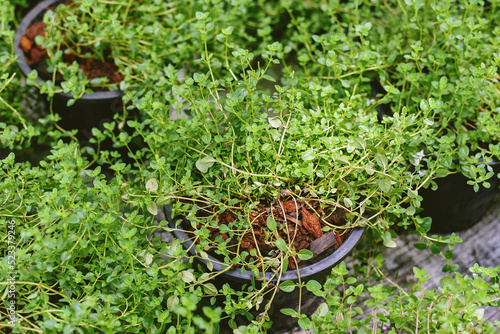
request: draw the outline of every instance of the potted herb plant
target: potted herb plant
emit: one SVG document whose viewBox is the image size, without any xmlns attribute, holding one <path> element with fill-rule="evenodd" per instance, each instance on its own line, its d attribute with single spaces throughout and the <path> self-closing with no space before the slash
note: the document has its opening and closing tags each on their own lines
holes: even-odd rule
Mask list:
<svg viewBox="0 0 500 334">
<path fill-rule="evenodd" d="M 42 125 L 47 123 L 46 114 L 37 101 L 37 94 L 32 92 L 29 87 L 25 85 L 16 65 L 16 57 L 13 51 L 13 43 L 16 27 L 16 18 L 19 8 L 26 5 L 25 1 L 13 1 L 0 6 L 0 22 L 2 29 L 0 40 L 0 60 L 3 66 L 0 71 L 0 159 L 6 158 L 12 151 L 16 152 L 19 159 L 35 163 L 43 157 L 43 153 L 48 152 L 49 144 L 47 133 L 51 131 L 51 127 Z"/>
<path fill-rule="evenodd" d="M 276 285 L 284 288 L 295 281 L 308 280 L 309 273 L 300 269 L 301 262 L 319 256 L 310 248 L 315 240 L 323 242 L 327 235 L 335 237 L 350 233 L 355 242 L 359 237 L 357 227 L 369 226 L 376 229 L 388 246 L 395 246 L 390 226 L 404 214 L 412 215 L 419 206 L 417 190 L 429 177 L 408 166 L 408 159 L 414 161 L 419 144 L 434 134 L 425 121 L 413 127 L 410 117 L 401 117 L 400 121 L 389 126 L 378 124 L 376 113 L 358 107 L 366 104 L 371 95 L 339 93 L 330 86 L 314 86 L 308 91 L 302 89 L 294 75 L 282 79 L 287 86 L 276 85 L 274 94 L 260 89 L 263 80 L 275 80 L 264 71 L 275 61 L 281 44 L 275 43 L 269 46 L 263 70 L 250 68 L 218 80 L 213 77 L 208 66 L 208 73 L 196 72 L 182 84 L 173 88 L 193 117 L 166 122 L 156 121 L 130 122 L 145 139 L 149 169 L 148 180 L 141 174 L 137 176 L 150 192 L 147 196 L 131 186 L 127 191 L 126 200 L 146 202 L 151 213 L 156 214 L 160 205 L 171 204 L 174 216 L 183 216 L 170 222 L 174 233 L 181 237 L 188 235 L 187 247 L 204 261 L 209 272 L 219 263 L 221 271 L 209 276 L 231 273 L 233 282 L 245 280 L 254 287 L 239 305 L 244 312 L 263 303 L 266 286 Z M 238 54 L 242 62 L 252 56 L 242 49 Z M 335 261 L 347 254 L 342 244 Z M 394 141 L 396 133 L 408 133 L 401 141 Z M 156 108 L 151 100 L 144 107 L 147 112 Z M 272 304 L 271 297 L 265 304 L 264 316 Z M 369 84 L 359 80 L 360 87 L 369 91 Z M 345 241 L 336 239 L 337 245 Z"/>
<path fill-rule="evenodd" d="M 356 94 L 374 94 L 366 109 L 378 108 L 380 121 L 387 124 L 395 123 L 402 114 L 412 118 L 415 125 L 425 121 L 434 129 L 435 136 L 422 143 L 415 157 L 422 163 L 421 172 L 426 173 L 424 164 L 429 164 L 437 171 L 431 175 L 418 194 L 423 197 L 423 216 L 433 216 L 433 231 L 449 232 L 460 230 L 476 222 L 485 211 L 498 191 L 499 184 L 497 162 L 499 158 L 498 113 L 498 58 L 495 23 L 499 18 L 497 4 L 480 1 L 455 1 L 437 4 L 419 1 L 405 1 L 385 4 L 352 2 L 333 5 L 313 4 L 308 8 L 290 6 L 288 10 L 291 16 L 289 38 L 296 51 L 297 63 L 283 68 L 286 73 L 294 73 L 312 87 L 330 85 L 337 91 L 356 87 Z M 371 82 L 371 93 L 364 87 Z M 306 13 L 316 19 L 307 21 Z M 442 199 L 438 204 L 436 198 Z"/>
<path fill-rule="evenodd" d="M 384 260 L 379 253 L 370 249 L 374 256 L 367 255 L 367 264 L 354 274 L 348 271 L 344 262 L 336 267 L 318 294 L 324 296 L 326 300 L 310 318 L 291 309 L 282 310 L 287 314 L 297 318 L 302 329 L 312 333 L 355 331 L 372 331 L 424 333 L 433 332 L 449 333 L 464 330 L 473 333 L 497 333 L 500 328 L 495 318 L 487 317 L 484 306 L 498 307 L 499 289 L 496 281 L 500 267 L 482 267 L 476 264 L 469 269 L 470 273 L 466 274 L 457 273 L 443 276 L 437 287 L 430 289 L 426 284 L 431 277 L 425 268 L 413 267 L 413 280 L 405 285 L 397 284 L 397 278 L 390 277 L 384 271 L 383 264 Z M 481 286 L 482 293 L 478 293 L 476 286 Z"/>
<path fill-rule="evenodd" d="M 171 84 L 179 82 L 183 72 L 189 72 L 199 67 L 197 63 L 205 63 L 204 55 L 207 48 L 225 53 L 227 64 L 233 48 L 247 41 L 253 41 L 246 33 L 245 24 L 241 24 L 241 6 L 227 6 L 222 2 L 213 8 L 202 1 L 180 4 L 159 1 L 152 4 L 141 1 L 132 1 L 117 3 L 78 0 L 72 1 L 46 0 L 41 2 L 24 17 L 17 30 L 14 40 L 14 49 L 18 57 L 20 67 L 30 83 L 37 86 L 47 96 L 49 103 L 47 107 L 54 116 L 60 127 L 65 130 L 80 129 L 77 137 L 80 142 L 96 141 L 99 136 L 92 133 L 92 128 L 98 128 L 99 132 L 111 132 L 102 125 L 117 118 L 113 133 L 107 135 L 116 138 L 127 128 L 126 119 L 134 118 L 139 116 L 143 98 L 155 97 L 158 106 L 164 107 L 168 103 L 175 103 L 177 97 L 171 93 Z M 130 118 L 130 107 L 134 106 L 135 114 Z M 170 111 L 161 117 L 170 118 Z M 221 65 L 214 65 L 214 70 Z"/>
<path fill-rule="evenodd" d="M 404 106 L 416 111 L 416 117 L 430 109 L 435 110 L 435 115 L 432 121 L 438 135 L 434 141 L 427 143 L 423 153 L 432 159 L 436 159 L 441 166 L 439 176 L 451 175 L 430 182 L 429 188 L 422 191 L 424 214 L 433 217 L 433 231 L 440 232 L 458 231 L 474 224 L 485 213 L 498 191 L 500 181 L 498 177 L 499 141 L 498 131 L 492 130 L 498 126 L 498 77 L 496 73 L 499 62 L 495 49 L 495 33 L 492 25 L 500 16 L 494 5 L 481 2 L 458 2 L 427 6 L 419 2 L 410 2 L 408 6 L 395 8 L 391 13 L 388 8 L 382 8 L 388 21 L 387 26 L 397 26 L 395 33 L 402 37 L 398 41 L 405 40 L 404 44 L 396 42 L 388 43 L 385 51 L 395 63 L 382 71 L 378 71 L 378 78 L 390 93 L 383 98 L 394 111 Z M 417 23 L 418 29 L 409 28 L 412 18 L 419 22 L 433 22 L 437 28 Z M 366 39 L 380 39 L 383 34 L 381 29 L 375 29 Z M 444 146 L 449 148 L 441 154 L 434 153 Z M 408 24 L 394 24 L 402 20 Z"/>
</svg>

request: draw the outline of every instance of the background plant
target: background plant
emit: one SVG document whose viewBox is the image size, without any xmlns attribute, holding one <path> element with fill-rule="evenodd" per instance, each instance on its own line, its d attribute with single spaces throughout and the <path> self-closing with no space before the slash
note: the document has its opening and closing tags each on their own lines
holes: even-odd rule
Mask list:
<svg viewBox="0 0 500 334">
<path fill-rule="evenodd" d="M 488 179 L 493 176 L 492 170 L 479 162 L 490 162 L 494 156 L 498 160 L 498 134 L 493 130 L 498 107 L 498 30 L 493 23 L 498 20 L 498 2 L 468 1 L 452 1 L 440 2 L 398 1 L 386 2 L 382 5 L 369 1 L 355 1 L 348 4 L 330 3 L 317 4 L 317 20 L 306 20 L 303 15 L 290 22 L 296 27 L 291 40 L 295 42 L 299 66 L 308 81 L 328 82 L 336 89 L 355 86 L 359 93 L 369 94 L 370 90 L 376 99 L 370 103 L 372 107 L 383 105 L 378 111 L 387 115 L 407 112 L 418 118 L 426 117 L 432 109 L 434 116 L 431 121 L 436 133 L 435 138 L 425 143 L 424 153 L 426 157 L 437 160 L 443 169 L 441 175 L 458 170 L 470 179 L 476 190 L 481 185 L 489 187 Z M 439 155 L 444 146 L 448 147 L 447 154 Z"/>
<path fill-rule="evenodd" d="M 5 158 L 11 150 L 18 150 L 22 159 L 29 159 L 34 157 L 26 152 L 31 150 L 32 143 L 42 142 L 46 136 L 49 129 L 43 129 L 38 121 L 35 120 L 32 113 L 27 113 L 26 110 L 39 110 L 34 102 L 26 97 L 30 95 L 29 88 L 24 85 L 17 67 L 12 45 L 17 21 L 19 19 L 16 14 L 18 9 L 23 5 L 27 5 L 22 1 L 5 3 L 0 6 L 0 24 L 1 28 L 0 35 L 0 60 L 3 65 L 0 72 L 0 157 Z"/>
</svg>

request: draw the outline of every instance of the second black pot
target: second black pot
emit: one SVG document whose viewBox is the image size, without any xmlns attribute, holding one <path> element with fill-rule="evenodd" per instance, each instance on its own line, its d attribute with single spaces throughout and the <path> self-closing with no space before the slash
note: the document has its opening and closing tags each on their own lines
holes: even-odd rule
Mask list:
<svg viewBox="0 0 500 334">
<path fill-rule="evenodd" d="M 52 104 L 52 110 L 60 116 L 62 120 L 58 123 L 64 130 L 76 129 L 80 130 L 77 138 L 84 143 L 91 137 L 91 130 L 93 127 L 102 128 L 102 123 L 111 121 L 116 113 L 123 112 L 122 91 L 99 91 L 92 94 L 85 94 L 81 97 L 71 106 L 67 106 L 68 101 L 72 98 L 71 94 L 59 93 L 55 94 Z M 35 23 L 42 19 L 45 12 L 48 7 L 58 5 L 63 0 L 44 0 L 36 5 L 22 20 L 16 32 L 14 39 L 14 51 L 18 58 L 18 66 L 26 77 L 33 70 L 28 64 L 24 52 L 20 46 L 21 39 L 28 28 Z M 38 83 L 42 82 L 42 78 L 35 78 Z M 46 107 L 50 107 L 49 103 Z"/>
<path fill-rule="evenodd" d="M 418 214 L 422 217 L 432 217 L 431 233 L 448 233 L 462 231 L 476 224 L 491 206 L 496 196 L 499 192 L 500 180 L 497 175 L 500 171 L 500 162 L 493 162 L 489 164 L 496 173 L 489 181 L 491 185 L 490 188 L 480 187 L 478 192 L 474 191 L 473 186 L 467 184 L 468 179 L 460 173 L 452 174 L 443 178 L 435 179 L 438 186 L 437 190 L 434 191 L 429 188 L 420 190 L 419 194 L 423 199 L 421 206 L 424 210 Z"/>
</svg>

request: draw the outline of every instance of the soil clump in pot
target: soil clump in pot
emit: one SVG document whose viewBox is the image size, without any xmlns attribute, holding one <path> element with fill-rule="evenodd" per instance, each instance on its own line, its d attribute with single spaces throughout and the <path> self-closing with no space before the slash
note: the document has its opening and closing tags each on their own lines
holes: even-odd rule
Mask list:
<svg viewBox="0 0 500 334">
<path fill-rule="evenodd" d="M 235 226 L 234 222 L 241 218 L 229 209 L 218 215 L 203 209 L 199 210 L 198 217 L 212 217 L 218 223 L 207 226 L 209 231 L 208 239 L 212 241 L 223 240 L 228 250 L 234 257 L 241 256 L 245 251 L 251 259 L 247 257 L 245 261 L 259 263 L 264 257 L 275 257 L 278 252 L 276 242 L 279 238 L 283 239 L 289 248 L 294 248 L 296 252 L 304 249 L 309 250 L 313 253 L 313 258 L 304 262 L 296 256 L 288 261 L 288 269 L 296 269 L 316 262 L 330 255 L 341 246 L 345 239 L 349 236 L 351 229 L 344 228 L 348 222 L 346 209 L 325 206 L 321 206 L 319 202 L 314 200 L 298 200 L 290 196 L 282 200 L 278 199 L 268 204 L 258 204 L 255 209 L 248 214 L 248 221 L 252 225 L 245 230 L 236 232 L 231 237 L 229 232 L 223 232 L 228 227 Z M 219 259 L 222 257 L 216 252 L 218 245 L 217 241 L 207 252 L 214 257 Z M 276 227 L 270 229 L 269 224 L 270 219 L 276 223 Z M 189 234 L 193 237 L 195 229 L 191 229 Z M 196 229 L 203 228 L 200 223 Z"/>
</svg>

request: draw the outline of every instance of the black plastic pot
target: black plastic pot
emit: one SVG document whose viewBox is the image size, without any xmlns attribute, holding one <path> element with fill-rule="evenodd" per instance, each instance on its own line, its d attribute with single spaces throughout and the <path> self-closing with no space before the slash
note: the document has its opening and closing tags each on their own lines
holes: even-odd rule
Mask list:
<svg viewBox="0 0 500 334">
<path fill-rule="evenodd" d="M 421 206 L 424 210 L 418 214 L 422 217 L 432 217 L 431 232 L 438 233 L 448 233 L 461 231 L 471 227 L 478 222 L 492 204 L 496 196 L 499 192 L 500 180 L 496 175 L 500 172 L 500 162 L 493 162 L 489 164 L 496 173 L 489 181 L 491 185 L 489 189 L 481 186 L 478 192 L 474 191 L 473 186 L 467 184 L 468 179 L 460 173 L 452 174 L 440 179 L 434 179 L 439 187 L 435 192 L 429 188 L 420 190 L 419 195 L 423 197 Z"/>
<path fill-rule="evenodd" d="M 102 123 L 113 120 L 114 115 L 123 111 L 122 91 L 99 91 L 92 94 L 85 94 L 80 98 L 71 106 L 67 107 L 67 102 L 72 98 L 71 94 L 59 93 L 54 96 L 52 107 L 54 112 L 60 115 L 61 120 L 58 124 L 63 128 L 67 130 L 72 129 L 80 129 L 79 133 L 77 137 L 83 144 L 87 139 L 91 137 L 91 130 L 94 126 L 102 129 Z M 26 62 L 25 54 L 20 46 L 21 39 L 27 29 L 33 24 L 42 19 L 47 8 L 63 2 L 62 0 L 45 0 L 36 5 L 22 20 L 16 32 L 14 39 L 14 51 L 18 58 L 18 64 L 22 72 L 27 76 L 33 69 Z M 37 83 L 42 82 L 42 78 L 36 78 Z"/>
<path fill-rule="evenodd" d="M 353 229 L 351 233 L 339 248 L 327 257 L 315 263 L 299 269 L 300 279 L 303 283 L 313 279 L 321 283 L 325 282 L 325 277 L 330 273 L 331 269 L 342 261 L 355 247 L 360 240 L 365 230 L 365 227 L 358 227 Z M 273 330 L 277 330 L 280 325 L 278 319 L 283 318 L 279 310 L 283 308 L 297 308 L 299 297 L 299 289 L 296 289 L 292 292 L 286 292 L 278 291 L 273 299 L 272 308 L 269 312 L 270 317 L 274 321 Z M 247 286 L 252 284 L 253 273 L 248 270 L 244 276 L 239 268 L 224 271 L 214 283 L 221 285 L 228 282 L 233 288 L 238 288 L 246 284 Z M 185 232 L 180 230 L 174 230 L 173 233 L 175 237 L 182 241 L 184 249 L 189 249 L 189 253 L 194 256 L 196 254 L 194 245 Z M 209 255 L 207 260 L 196 257 L 201 264 L 206 266 L 209 261 L 212 262 L 214 271 L 222 271 L 224 268 L 220 261 Z M 181 220 L 172 218 L 172 208 L 166 205 L 164 209 L 169 226 L 173 229 L 177 228 Z M 289 270 L 281 276 L 280 282 L 288 281 L 299 282 L 299 277 L 296 270 Z M 315 296 L 304 288 L 302 291 L 302 304 L 306 303 L 309 298 L 314 298 Z M 272 273 L 265 272 L 266 282 L 272 279 Z M 285 324 L 281 324 L 289 327 L 290 319 Z M 271 282 L 278 283 L 275 277 Z M 262 281 L 255 280 L 256 285 Z"/>
</svg>

